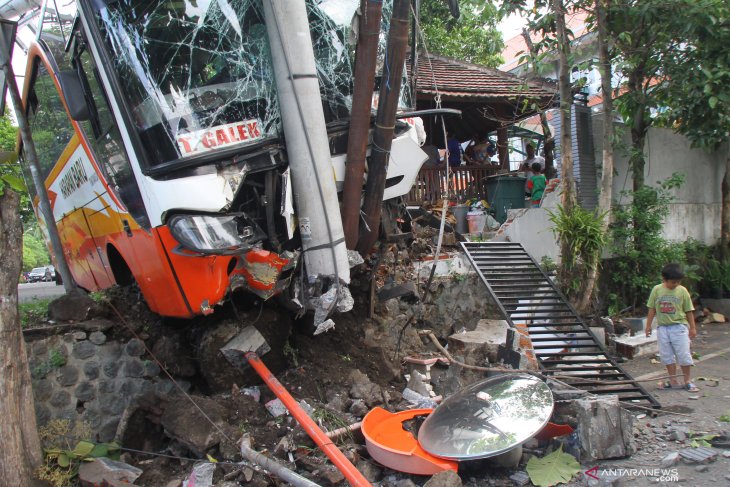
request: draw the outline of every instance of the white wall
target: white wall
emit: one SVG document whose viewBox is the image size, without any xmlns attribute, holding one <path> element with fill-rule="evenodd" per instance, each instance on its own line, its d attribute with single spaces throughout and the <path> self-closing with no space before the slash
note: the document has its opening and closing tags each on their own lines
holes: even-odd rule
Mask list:
<svg viewBox="0 0 730 487">
<path fill-rule="evenodd" d="M 727 144 L 712 152 L 690 148 L 690 143 L 686 138 L 667 129 L 649 128 L 645 150 L 646 157 L 645 184 L 654 185 L 677 172 L 685 173 L 685 182 L 676 192 L 676 201 L 671 205 L 664 232 L 664 238 L 676 241 L 685 241 L 690 238 L 701 241 L 709 245 L 716 243 L 720 236 L 721 184 L 729 151 Z M 522 243 L 528 253 L 539 262 L 545 255 L 558 262 L 559 250 L 546 209 L 554 209 L 559 203 L 559 191 L 546 196 L 542 209 L 510 210 L 517 216 L 512 223 L 503 227 L 500 232 L 511 241 Z M 618 149 L 615 153 L 615 169 L 613 189 L 614 201 L 630 202 L 626 196 L 621 196 L 622 190 L 632 190 L 633 181 L 629 173 L 628 155 Z M 602 158 L 602 126 L 600 117 L 593 116 L 594 144 L 599 175 L 599 186 Z M 630 144 L 630 134 L 626 133 L 624 137 L 626 144 Z"/>
<path fill-rule="evenodd" d="M 684 173 L 685 183 L 675 191 L 676 201 L 671 205 L 664 232 L 664 238 L 676 241 L 684 241 L 690 238 L 709 244 L 714 244 L 720 236 L 721 185 L 728 149 L 726 145 L 713 152 L 690 148 L 690 143 L 687 138 L 668 129 L 650 127 L 645 146 L 646 161 L 645 172 L 645 183 L 653 186 L 677 172 Z M 627 198 L 621 196 L 621 191 L 632 189 L 633 181 L 629 172 L 628 155 L 618 149 L 615 153 L 615 169 L 613 195 L 615 201 L 627 202 Z M 599 174 L 602 161 L 602 116 L 593 116 L 594 143 Z M 630 134 L 626 128 L 623 141 L 630 146 Z M 625 130 L 621 124 L 617 124 L 617 129 Z"/>
</svg>

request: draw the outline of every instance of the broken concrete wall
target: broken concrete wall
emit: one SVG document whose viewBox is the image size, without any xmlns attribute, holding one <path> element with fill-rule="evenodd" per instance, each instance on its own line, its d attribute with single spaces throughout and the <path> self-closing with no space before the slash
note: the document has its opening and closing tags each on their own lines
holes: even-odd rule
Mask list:
<svg viewBox="0 0 730 487">
<path fill-rule="evenodd" d="M 465 330 L 471 331 L 475 329 L 480 319 L 501 318 L 499 311 L 481 280 L 468 264 L 464 264 L 461 257 L 455 256 L 452 261 L 460 263 L 443 265 L 457 265 L 459 271 L 452 274 L 445 274 L 435 277 L 431 283 L 429 296 L 420 313 L 416 312 L 420 304 L 402 300 L 392 299 L 377 305 L 376 310 L 376 319 L 382 322 L 394 320 L 398 322 L 399 316 L 410 316 L 414 311 L 421 320 L 438 335 L 447 336 L 458 331 Z M 419 295 L 423 296 L 425 285 L 425 278 L 418 287 Z"/>
<path fill-rule="evenodd" d="M 507 220 L 498 232 L 497 238 L 505 238 L 510 241 L 521 243 L 530 256 L 539 263 L 545 256 L 558 263 L 559 258 L 559 247 L 556 236 L 553 232 L 553 226 L 549 219 L 549 211 L 555 211 L 560 201 L 560 187 L 556 191 L 546 194 L 541 207 L 512 210 L 509 210 Z"/>
<path fill-rule="evenodd" d="M 556 408 L 556 422 L 566 422 L 571 424 L 575 429 L 579 459 L 580 463 L 592 463 L 597 460 L 628 457 L 637 451 L 633 433 L 634 416 L 621 406 L 617 395 L 606 396 L 578 399 L 572 401 L 560 403 Z"/>
<path fill-rule="evenodd" d="M 124 410 L 146 392 L 170 393 L 175 387 L 170 380 L 160 378 L 160 368 L 155 362 L 148 359 L 143 342 L 137 339 L 118 341 L 108 340 L 107 331 L 113 324 L 104 320 L 93 320 L 78 329 L 58 335 L 28 339 L 28 351 L 38 425 L 43 426 L 53 419 L 64 419 L 87 422 L 97 434 L 96 440 L 104 442 L 114 440 L 119 421 Z M 190 386 L 182 381 L 183 387 Z"/>
</svg>

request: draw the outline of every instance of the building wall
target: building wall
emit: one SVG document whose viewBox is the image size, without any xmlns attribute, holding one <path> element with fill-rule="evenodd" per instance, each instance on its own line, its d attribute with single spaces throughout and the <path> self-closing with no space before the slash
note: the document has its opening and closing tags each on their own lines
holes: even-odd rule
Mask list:
<svg viewBox="0 0 730 487">
<path fill-rule="evenodd" d="M 645 179 L 646 184 L 656 186 L 658 182 L 670 177 L 674 172 L 682 172 L 685 177 L 685 182 L 679 189 L 675 190 L 676 200 L 670 207 L 670 213 L 666 221 L 664 237 L 674 241 L 684 241 L 690 238 L 709 244 L 714 244 L 720 236 L 721 184 L 728 152 L 727 144 L 712 152 L 691 148 L 687 138 L 668 129 L 658 128 L 649 128 L 645 149 L 646 158 Z M 623 190 L 631 191 L 633 183 L 629 171 L 629 158 L 627 152 L 619 149 L 614 154 L 615 170 L 613 192 L 614 201 L 627 202 L 627 197 L 620 194 Z M 594 135 L 594 144 L 598 169 L 600 175 L 602 160 L 602 116 L 596 115 L 593 117 Z M 630 147 L 630 135 L 621 124 L 617 124 L 617 129 L 626 131 L 623 138 L 626 147 Z"/>
</svg>

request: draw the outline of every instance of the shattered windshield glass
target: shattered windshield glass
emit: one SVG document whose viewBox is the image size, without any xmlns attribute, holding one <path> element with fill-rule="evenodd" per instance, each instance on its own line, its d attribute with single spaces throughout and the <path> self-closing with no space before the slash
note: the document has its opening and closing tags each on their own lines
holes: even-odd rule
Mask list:
<svg viewBox="0 0 730 487">
<path fill-rule="evenodd" d="M 122 90 L 151 165 L 157 165 L 218 150 L 247 145 L 280 135 L 281 123 L 261 0 L 200 0 L 146 1 L 121 0 L 107 3 L 97 11 L 97 21 Z M 352 22 L 359 0 L 307 0 L 326 123 L 349 119 L 352 89 L 352 69 L 355 41 L 352 37 Z"/>
</svg>

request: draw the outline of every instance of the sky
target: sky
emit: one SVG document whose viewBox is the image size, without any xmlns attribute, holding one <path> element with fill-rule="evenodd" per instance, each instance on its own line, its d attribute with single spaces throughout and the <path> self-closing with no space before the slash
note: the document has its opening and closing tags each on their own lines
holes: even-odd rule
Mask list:
<svg viewBox="0 0 730 487">
<path fill-rule="evenodd" d="M 516 14 L 512 14 L 498 24 L 498 30 L 502 33 L 503 39 L 505 42 L 511 38 L 521 33 L 522 29 L 525 24 L 525 19 L 521 17 Z"/>
</svg>

